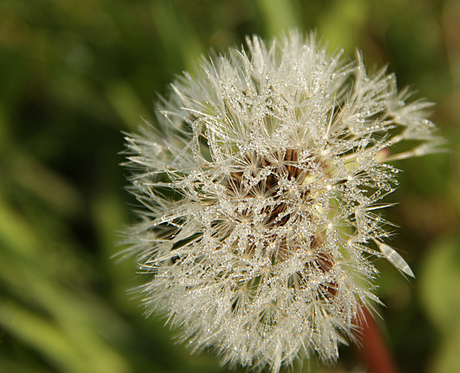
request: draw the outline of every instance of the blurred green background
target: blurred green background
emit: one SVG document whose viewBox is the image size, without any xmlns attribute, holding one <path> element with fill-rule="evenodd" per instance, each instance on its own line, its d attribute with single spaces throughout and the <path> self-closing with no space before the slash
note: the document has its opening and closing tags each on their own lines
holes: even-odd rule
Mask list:
<svg viewBox="0 0 460 373">
<path fill-rule="evenodd" d="M 414 269 L 417 279 L 407 281 L 383 259 L 376 264 L 381 271 L 378 293 L 388 307 L 378 309 L 385 322 L 379 321 L 401 372 L 460 373 L 460 229 L 460 150 L 458 146 L 460 111 L 460 2 L 456 0 L 218 0 L 1 0 L 0 7 L 0 373 L 32 373 L 225 372 L 211 351 L 191 357 L 183 345 L 174 344 L 175 331 L 163 326 L 164 319 L 144 318 L 138 297 L 128 291 L 142 282 L 133 259 L 118 263 L 110 257 L 122 248 L 116 245 L 121 230 L 135 219 L 130 208 L 136 201 L 125 191 L 127 171 L 121 168 L 124 131 L 135 131 L 141 115 L 153 119 L 153 102 L 169 88 L 167 84 L 209 50 L 224 51 L 229 45 L 242 45 L 245 35 L 257 33 L 266 39 L 294 26 L 304 31 L 315 30 L 323 41 L 329 40 L 330 52 L 342 46 L 350 57 L 360 48 L 368 66 L 385 66 L 397 74 L 399 88 L 409 85 L 417 90 L 416 97 L 425 97 L 437 103 L 431 118 L 449 141 L 450 152 L 401 162 L 401 187 L 386 200 L 401 203 L 385 212 L 388 218 L 402 227 L 393 243 Z M 352 348 L 342 348 L 339 365 L 325 369 L 314 361 L 304 363 L 303 372 L 362 372 L 362 368 Z"/>
</svg>

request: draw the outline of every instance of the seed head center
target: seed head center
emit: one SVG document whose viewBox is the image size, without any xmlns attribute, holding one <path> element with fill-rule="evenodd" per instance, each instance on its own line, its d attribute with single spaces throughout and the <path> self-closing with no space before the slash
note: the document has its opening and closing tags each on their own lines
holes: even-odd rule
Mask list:
<svg viewBox="0 0 460 373">
<path fill-rule="evenodd" d="M 273 264 L 285 260 L 307 242 L 312 246 L 317 246 L 322 241 L 320 235 L 310 233 L 304 234 L 300 233 L 305 225 L 311 223 L 312 195 L 309 185 L 305 180 L 314 179 L 312 163 L 314 162 L 313 157 L 309 157 L 301 163 L 299 159 L 298 149 L 288 149 L 284 151 L 275 152 L 268 155 L 250 154 L 244 156 L 238 166 L 236 171 L 231 172 L 227 179 L 226 184 L 230 200 L 238 206 L 235 219 L 235 224 L 243 223 L 253 229 L 248 235 L 246 254 L 253 255 L 262 255 L 270 258 Z"/>
</svg>

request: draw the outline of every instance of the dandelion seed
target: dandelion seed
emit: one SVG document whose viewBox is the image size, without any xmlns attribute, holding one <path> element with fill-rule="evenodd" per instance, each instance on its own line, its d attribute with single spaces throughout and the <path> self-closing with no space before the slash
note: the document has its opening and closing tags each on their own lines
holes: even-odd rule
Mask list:
<svg viewBox="0 0 460 373">
<path fill-rule="evenodd" d="M 269 366 L 274 373 L 295 360 L 315 354 L 327 363 L 338 359 L 338 344 L 353 340 L 360 309 L 380 300 L 372 293 L 376 270 L 368 255 L 384 256 L 399 270 L 413 277 L 412 271 L 399 254 L 383 242 L 390 236 L 389 224 L 375 211 L 388 206 L 379 202 L 396 187 L 396 168 L 382 162 L 432 152 L 441 140 L 433 134 L 434 125 L 425 119 L 426 103 L 406 103 L 407 92 L 397 93 L 395 76 L 381 72 L 367 74 L 360 55 L 356 62 L 344 63 L 339 52 L 331 56 L 316 45 L 313 36 L 306 39 L 294 32 L 266 46 L 257 36 L 247 40 L 248 51 L 233 50 L 198 67 L 194 78 L 187 74 L 174 84 L 169 97 L 158 106 L 158 128 L 146 123 L 140 135 L 128 136 L 129 166 L 133 171 L 131 190 L 145 208 L 139 213 L 142 219 L 128 234 L 129 252 L 138 255 L 140 269 L 151 276 L 142 290 L 147 311 L 165 314 L 170 323 L 182 327 L 182 340 L 187 341 L 194 351 L 213 346 L 222 355 L 222 362 L 261 368 Z M 398 155 L 389 153 L 395 144 L 407 140 L 413 141 L 414 148 Z"/>
<path fill-rule="evenodd" d="M 393 265 L 400 271 L 410 276 L 415 278 L 414 274 L 410 267 L 400 254 L 396 252 L 393 248 L 383 243 L 376 241 L 379 248 L 387 260 Z"/>
</svg>

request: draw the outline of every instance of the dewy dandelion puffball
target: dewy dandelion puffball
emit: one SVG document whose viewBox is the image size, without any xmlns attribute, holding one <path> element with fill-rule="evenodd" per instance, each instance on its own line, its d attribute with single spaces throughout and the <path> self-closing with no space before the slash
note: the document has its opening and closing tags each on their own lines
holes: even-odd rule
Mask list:
<svg viewBox="0 0 460 373">
<path fill-rule="evenodd" d="M 247 40 L 248 51 L 232 49 L 224 55 L 202 63 L 195 71 L 195 78 L 187 74 L 173 84 L 170 96 L 158 105 L 158 127 L 145 124 L 140 134 L 128 137 L 129 166 L 132 171 L 132 192 L 142 204 L 141 220 L 128 231 L 129 252 L 137 254 L 141 271 L 151 275 L 142 290 L 148 312 L 166 314 L 170 323 L 181 327 L 183 340 L 188 342 L 194 351 L 206 347 L 215 347 L 222 356 L 222 362 L 262 368 L 267 365 L 276 373 L 282 365 L 315 352 L 324 362 L 338 359 L 338 345 L 352 339 L 361 308 L 379 300 L 372 292 L 374 278 L 378 273 L 368 256 L 385 257 L 400 271 L 412 277 L 412 271 L 400 255 L 384 241 L 392 235 L 378 210 L 387 206 L 380 201 L 395 189 L 398 170 L 386 162 L 434 152 L 441 139 L 433 135 L 435 127 L 425 116 L 424 110 L 431 104 L 420 101 L 405 103 L 407 92 L 398 93 L 394 75 L 386 75 L 384 70 L 368 75 L 360 57 L 352 63 L 344 63 L 339 53 L 330 56 L 310 37 L 305 40 L 295 31 L 289 36 L 266 45 L 257 36 Z M 403 141 L 411 141 L 413 149 L 392 155 L 392 146 Z"/>
</svg>

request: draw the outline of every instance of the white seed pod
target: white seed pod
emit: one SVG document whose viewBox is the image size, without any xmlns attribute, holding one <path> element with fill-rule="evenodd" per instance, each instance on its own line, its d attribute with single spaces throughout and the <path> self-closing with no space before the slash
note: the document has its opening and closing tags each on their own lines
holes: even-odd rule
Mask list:
<svg viewBox="0 0 460 373">
<path fill-rule="evenodd" d="M 181 327 L 182 337 L 194 351 L 213 346 L 222 357 L 222 362 L 260 368 L 267 366 L 275 373 L 298 358 L 317 356 L 328 363 L 337 360 L 339 344 L 354 339 L 360 310 L 379 299 L 372 293 L 376 269 L 368 256 L 381 254 L 367 245 L 375 239 L 383 255 L 401 272 L 413 277 L 411 269 L 395 250 L 380 242 L 391 235 L 385 228 L 390 224 L 373 211 L 389 206 L 380 201 L 396 187 L 396 168 L 382 163 L 416 154 L 410 150 L 389 156 L 381 151 L 405 139 L 404 132 L 424 133 L 416 139 L 433 151 L 437 138 L 433 136 L 434 127 L 423 123 L 425 105 L 411 105 L 409 111 L 397 91 L 394 76 L 381 71 L 368 75 L 360 57 L 355 63 L 342 62 L 340 53 L 330 56 L 316 44 L 313 37 L 304 38 L 296 31 L 274 42 L 268 47 L 256 36 L 248 40 L 248 51 L 230 49 L 227 54 L 202 63 L 193 76 L 187 74 L 174 84 L 169 96 L 158 105 L 158 124 L 144 126 L 142 134 L 128 137 L 128 167 L 132 168 L 131 189 L 144 208 L 138 212 L 142 220 L 127 233 L 132 253 L 138 255 L 140 270 L 150 275 L 142 290 L 148 313 L 156 312 L 165 315 L 170 323 Z"/>
<path fill-rule="evenodd" d="M 402 256 L 389 246 L 381 242 L 377 242 L 378 247 L 387 260 L 397 269 L 401 272 L 415 278 L 415 276 L 409 265 L 407 263 L 402 257 Z"/>
</svg>

